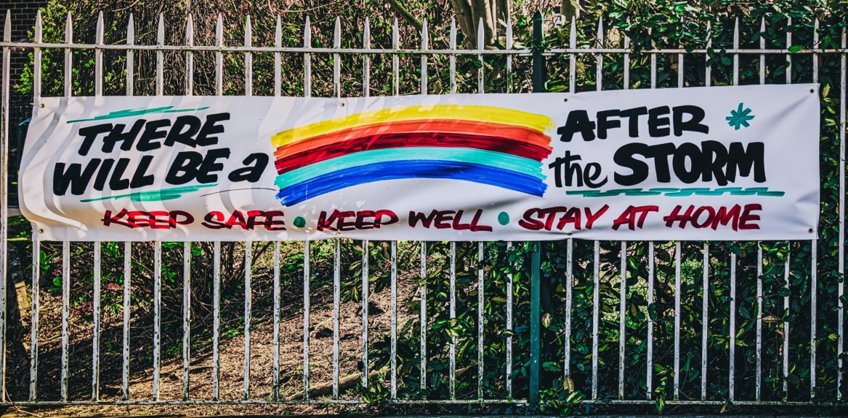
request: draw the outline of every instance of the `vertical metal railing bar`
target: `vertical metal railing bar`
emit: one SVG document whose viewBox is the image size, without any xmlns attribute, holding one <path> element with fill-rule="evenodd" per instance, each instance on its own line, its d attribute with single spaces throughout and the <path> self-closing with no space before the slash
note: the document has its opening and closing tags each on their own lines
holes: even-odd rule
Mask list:
<svg viewBox="0 0 848 418">
<path fill-rule="evenodd" d="M 506 276 L 507 280 L 506 293 L 506 359 L 505 382 L 505 386 L 507 393 L 507 398 L 512 400 L 513 394 L 512 378 L 513 346 L 513 288 L 514 284 L 513 279 L 513 274 L 510 268 Z M 508 255 L 512 247 L 512 241 L 506 242 L 506 250 Z"/>
<path fill-rule="evenodd" d="M 505 65 L 506 79 L 506 93 L 511 93 L 512 89 L 513 73 L 512 75 L 513 67 L 513 62 L 511 54 L 507 54 L 506 59 Z M 505 42 L 505 48 L 508 52 L 513 49 L 513 31 L 511 17 L 509 12 L 507 15 L 506 27 Z"/>
<path fill-rule="evenodd" d="M 183 327 L 182 353 L 183 361 L 182 392 L 182 396 L 183 400 L 188 400 L 190 392 L 191 317 L 191 242 L 187 241 L 183 243 L 183 309 L 182 313 Z M 186 81 L 185 92 L 186 96 L 193 96 L 193 90 L 194 64 L 193 53 L 190 49 L 185 53 L 186 65 Z M 192 16 L 190 13 L 187 19 L 185 33 L 185 44 L 191 48 L 194 44 L 194 28 Z"/>
<path fill-rule="evenodd" d="M 568 58 L 569 62 L 569 93 L 576 93 L 576 64 L 577 54 L 571 53 Z M 569 30 L 569 49 L 576 49 L 577 47 L 576 18 L 573 15 L 572 18 Z"/>
<path fill-rule="evenodd" d="M 730 280 L 731 280 L 729 319 L 729 397 L 730 401 L 734 401 L 735 391 L 735 363 L 736 329 L 736 252 L 731 252 Z M 733 78 L 732 82 L 734 86 L 739 85 L 739 54 L 733 52 L 732 63 L 732 74 Z M 734 28 L 732 41 L 734 50 L 739 49 L 739 19 L 737 16 L 734 21 Z"/>
<path fill-rule="evenodd" d="M 391 358 L 390 364 L 391 396 L 392 400 L 397 399 L 397 295 L 397 241 L 391 241 L 390 246 L 390 277 L 391 291 L 390 334 L 391 345 L 390 350 Z"/>
<path fill-rule="evenodd" d="M 478 243 L 478 255 L 477 259 L 478 265 L 477 300 L 477 397 L 481 401 L 484 397 L 483 389 L 484 365 L 483 349 L 484 345 L 484 330 L 485 326 L 484 313 L 484 271 L 483 267 L 484 259 L 484 244 L 482 241 Z M 478 56 L 479 63 L 478 74 L 478 94 L 485 94 L 485 89 L 484 69 L 485 65 L 483 53 L 485 41 L 485 28 L 482 17 L 478 20 L 477 41 L 477 49 L 481 52 Z M 496 37 L 496 33 L 492 35 Z"/>
<path fill-rule="evenodd" d="M 220 300 L 221 270 L 221 242 L 216 240 L 213 244 L 213 348 L 212 398 L 213 402 L 219 400 L 219 395 L 220 357 L 220 349 L 219 345 L 220 339 Z"/>
<path fill-rule="evenodd" d="M 391 293 L 390 316 L 390 395 L 392 400 L 397 399 L 397 241 L 390 241 L 390 289 Z M 399 54 L 392 54 L 392 95 L 398 96 L 400 85 L 399 58 Z M 399 40 L 399 28 L 396 16 L 392 23 L 391 46 L 394 51 L 400 49 Z"/>
<path fill-rule="evenodd" d="M 91 399 L 96 402 L 99 398 L 100 362 L 101 313 L 101 241 L 94 242 L 93 285 L 92 305 L 93 315 L 92 356 L 92 392 Z M 96 47 L 94 51 L 95 57 L 94 93 L 96 97 L 103 95 L 103 52 L 99 48 L 103 43 L 104 30 L 103 13 L 99 12 L 97 17 L 95 41 Z M 40 32 L 40 13 L 36 23 Z"/>
<path fill-rule="evenodd" d="M 652 399 L 653 385 L 653 330 L 654 320 L 651 314 L 652 306 L 654 302 L 654 286 L 655 264 L 655 247 L 653 241 L 648 241 L 648 283 L 647 296 L 648 318 L 646 341 L 647 346 L 646 375 L 646 396 L 648 400 Z M 652 65 L 652 73 L 654 68 Z"/>
<path fill-rule="evenodd" d="M 304 400 L 309 400 L 309 350 L 310 328 L 310 281 L 311 277 L 310 254 L 310 240 L 305 240 L 304 245 L 303 288 L 303 394 Z"/>
<path fill-rule="evenodd" d="M 755 400 L 760 401 L 761 397 L 762 369 L 762 333 L 763 311 L 763 281 L 762 277 L 763 265 L 763 251 L 762 242 L 757 242 L 757 291 L 756 343 L 755 386 Z M 765 54 L 759 54 L 759 83 L 764 86 L 766 75 L 766 69 Z M 762 16 L 760 24 L 760 39 L 759 46 L 761 50 L 765 50 L 766 45 L 765 40 L 765 32 L 766 28 L 765 17 Z"/>
<path fill-rule="evenodd" d="M 280 241 L 274 241 L 273 254 L 273 310 L 273 341 L 272 364 L 272 390 L 271 397 L 273 401 L 280 401 L 280 330 L 281 308 L 281 294 L 280 271 L 281 266 Z"/>
<path fill-rule="evenodd" d="M 783 397 L 784 401 L 788 399 L 789 356 L 789 337 L 790 327 L 789 320 L 790 298 L 790 263 L 792 246 L 790 242 L 787 242 L 787 252 L 784 270 L 785 293 L 783 300 L 784 319 L 783 334 L 783 345 L 782 349 L 783 353 Z M 787 53 L 785 57 L 786 61 L 785 84 L 792 84 L 792 56 Z M 792 19 L 790 16 L 787 20 L 786 46 L 787 50 L 792 44 Z"/>
<path fill-rule="evenodd" d="M 160 391 L 161 339 L 161 272 L 162 268 L 161 263 L 161 253 L 162 249 L 161 242 L 158 241 L 154 243 L 154 315 L 153 338 L 153 367 L 152 396 L 154 401 L 159 401 Z M 155 57 L 156 65 L 156 76 L 155 83 L 157 96 L 163 95 L 164 85 L 163 71 L 164 61 L 164 53 L 161 49 L 156 51 Z M 164 16 L 160 13 L 158 18 L 157 33 L 157 46 L 163 46 L 165 41 Z"/>
<path fill-rule="evenodd" d="M 450 93 L 454 95 L 457 91 L 456 78 L 456 56 L 455 52 L 457 48 L 457 31 L 455 18 L 451 17 L 449 36 L 449 48 L 451 52 L 448 58 L 449 60 L 449 79 Z"/>
<path fill-rule="evenodd" d="M 309 400 L 309 343 L 310 321 L 310 278 L 311 274 L 310 263 L 310 242 L 307 238 L 304 242 L 303 281 L 303 388 L 303 400 Z M 304 53 L 303 63 L 304 77 L 303 81 L 304 85 L 304 97 L 311 97 L 312 66 L 311 65 L 312 53 Z M 310 17 L 306 15 L 303 34 L 303 46 L 308 49 L 312 47 L 312 35 Z"/>
<path fill-rule="evenodd" d="M 627 265 L 627 241 L 621 241 L 620 246 L 620 275 L 619 298 L 619 360 L 618 383 L 618 399 L 624 399 L 625 363 L 625 352 L 626 332 L 625 325 L 626 315 Z"/>
<path fill-rule="evenodd" d="M 625 51 L 629 51 L 623 54 L 623 65 L 622 69 L 623 75 L 623 89 L 626 90 L 630 89 L 630 75 L 631 57 L 629 52 L 630 50 L 630 45 L 631 41 L 629 37 L 625 33 L 623 43 L 623 47 Z M 629 18 L 628 20 L 628 26 L 629 24 Z"/>
<path fill-rule="evenodd" d="M 707 392 L 708 370 L 707 372 L 708 356 L 709 320 L 709 275 L 710 251 L 709 242 L 705 242 L 703 249 L 703 269 L 702 308 L 702 324 L 701 365 L 701 400 L 707 400 Z M 711 86 L 711 64 L 709 61 L 709 56 L 705 56 L 705 86 Z M 712 32 L 711 23 L 708 21 L 706 33 L 706 50 L 712 50 Z"/>
<path fill-rule="evenodd" d="M 810 327 L 811 331 L 810 340 L 810 400 L 813 401 L 816 395 L 816 366 L 817 306 L 817 242 L 818 231 L 815 231 L 816 235 L 811 242 L 811 279 L 810 294 L 811 306 Z M 812 74 L 813 83 L 818 85 L 819 79 L 819 57 L 816 51 L 820 48 L 819 39 L 819 19 L 814 18 L 813 37 Z"/>
<path fill-rule="evenodd" d="M 419 384 L 422 391 L 427 388 L 427 288 L 427 245 L 426 241 L 420 241 L 420 272 L 419 297 L 420 301 L 419 310 L 419 336 L 420 344 L 419 351 L 420 371 Z M 422 54 L 420 58 L 420 92 L 423 96 L 429 94 L 428 89 L 428 54 Z M 424 17 L 422 24 L 420 35 L 420 48 L 423 52 L 429 50 L 429 37 L 428 20 Z"/>
<path fill-rule="evenodd" d="M 30 360 L 30 376 L 29 401 L 35 401 L 37 396 L 38 345 L 39 311 L 39 285 L 40 275 L 39 258 L 40 246 L 37 230 L 33 229 L 32 234 L 32 273 L 31 286 L 32 290 L 31 307 Z M 33 73 L 34 84 L 33 91 L 34 102 L 38 103 L 41 96 L 41 68 L 42 52 L 40 48 L 34 48 L 33 53 L 34 68 Z M 42 44 L 42 28 L 41 11 L 37 10 L 34 36 L 36 44 Z M 8 179 L 3 177 L 4 188 Z M 5 229 L 2 233 L 5 239 L 7 231 Z M 5 280 L 5 270 L 0 279 Z M 5 222 L 7 214 L 4 213 L 2 218 Z M 6 188 L 2 193 L 7 193 Z M 5 374 L 5 369 L 1 373 Z"/>
<path fill-rule="evenodd" d="M 340 297 L 341 287 L 340 283 L 341 265 L 341 242 L 338 237 L 334 241 L 333 274 L 333 316 L 332 320 L 333 334 L 332 357 L 332 397 L 334 400 L 338 399 L 339 393 L 339 347 Z M 340 65 L 341 57 L 340 53 L 333 53 L 333 86 L 334 96 L 338 98 L 341 97 Z M 335 20 L 333 35 L 333 48 L 338 49 L 341 47 L 341 27 L 338 15 Z"/>
<path fill-rule="evenodd" d="M 123 319 L 122 370 L 121 399 L 125 401 L 129 400 L 129 359 L 130 355 L 129 346 L 130 330 L 129 326 L 131 302 L 131 242 L 124 242 L 124 277 L 122 301 L 123 305 Z"/>
<path fill-rule="evenodd" d="M 703 401 L 707 399 L 707 373 L 709 317 L 709 264 L 710 260 L 709 251 L 709 243 L 704 243 L 703 250 L 703 259 L 702 296 L 702 318 L 701 341 L 701 392 L 700 399 Z"/>
<path fill-rule="evenodd" d="M 190 382 L 190 370 L 191 318 L 191 247 L 192 243 L 186 240 L 183 244 L 183 304 L 182 319 L 183 323 L 182 358 L 182 374 L 182 396 L 183 400 L 189 400 Z"/>
<path fill-rule="evenodd" d="M 63 241 L 62 254 L 62 333 L 61 337 L 62 353 L 61 364 L 60 393 L 61 399 L 64 403 L 68 400 L 68 391 L 69 369 L 68 365 L 69 355 L 69 315 L 70 293 L 70 241 Z"/>
<path fill-rule="evenodd" d="M 450 326 L 455 328 L 456 308 L 456 242 L 451 240 L 450 245 L 449 268 L 449 312 Z M 456 336 L 455 332 L 451 332 L 449 347 L 449 392 L 451 400 L 456 399 Z"/>
<path fill-rule="evenodd" d="M 593 282 L 592 299 L 593 303 L 592 320 L 592 339 L 591 390 L 591 400 L 597 400 L 598 392 L 598 376 L 599 326 L 600 296 L 599 298 L 600 278 L 600 248 L 599 241 L 594 241 L 593 254 Z"/>
<path fill-rule="evenodd" d="M 243 400 L 250 400 L 251 354 L 250 346 L 251 338 L 252 302 L 252 241 L 245 241 L 244 246 L 244 337 L 243 381 Z"/>
<path fill-rule="evenodd" d="M 0 400 L 6 400 L 5 376 L 6 372 L 5 354 L 6 340 L 5 328 L 6 316 L 6 278 L 8 274 L 8 221 L 8 188 L 9 172 L 8 165 L 9 133 L 9 109 L 10 61 L 11 51 L 8 46 L 3 46 L 2 103 L 0 110 L 2 114 L 2 138 L 2 146 L 0 150 L 0 217 L 3 221 L 0 225 L 0 280 L 0 319 Z M 3 41 L 7 43 L 11 42 L 11 11 L 7 10 L 4 26 Z"/>
<path fill-rule="evenodd" d="M 513 324 L 513 313 L 512 309 L 513 299 L 513 275 L 511 269 L 507 274 L 506 299 L 506 316 L 505 320 L 506 331 L 505 354 L 506 358 L 505 371 L 505 387 L 507 395 L 507 399 L 512 399 L 513 395 L 512 378 L 513 336 L 512 338 Z M 505 41 L 505 49 L 510 51 L 513 47 L 513 29 L 510 14 L 507 14 Z M 512 92 L 512 55 L 507 55 L 505 64 L 506 78 L 506 93 Z M 512 246 L 512 241 L 506 243 L 507 254 Z"/>
<path fill-rule="evenodd" d="M 730 281 L 729 334 L 729 363 L 728 368 L 729 378 L 728 397 L 731 402 L 734 400 L 735 390 L 735 356 L 736 334 L 736 254 L 731 251 L 730 258 Z"/>
<path fill-rule="evenodd" d="M 154 275 L 153 298 L 154 310 L 153 337 L 153 367 L 152 390 L 152 397 L 154 401 L 158 401 L 160 392 L 161 338 L 161 291 L 162 269 L 162 247 L 161 242 L 157 241 L 154 244 Z"/>
<path fill-rule="evenodd" d="M 674 289 L 675 294 L 674 305 L 674 341 L 673 386 L 673 400 L 679 400 L 680 378 L 680 328 L 681 306 L 681 243 L 676 240 L 674 251 L 675 275 L 675 285 Z"/>
<path fill-rule="evenodd" d="M 573 268 L 573 239 L 569 237 L 566 241 L 566 278 L 565 289 L 566 293 L 565 310 L 564 337 L 564 379 L 567 383 L 571 378 L 571 369 L 570 365 L 571 359 L 572 315 L 573 281 L 574 283 Z"/>
<path fill-rule="evenodd" d="M 846 91 L 848 91 L 848 83 L 846 59 L 846 53 L 843 52 L 840 57 L 840 78 L 839 125 L 839 214 L 838 274 L 842 277 L 838 284 L 837 295 L 837 327 L 838 331 L 837 346 L 837 353 L 842 353 L 844 348 L 844 304 L 843 300 L 845 279 L 844 271 L 845 213 L 845 166 L 846 154 L 845 150 L 846 114 Z M 836 396 L 837 400 L 842 400 L 843 360 L 842 356 L 837 356 L 837 378 L 836 382 L 837 392 Z M 844 51 L 848 46 L 846 40 L 846 27 L 841 30 L 841 47 Z"/>
<path fill-rule="evenodd" d="M 369 240 L 363 240 L 361 243 L 362 250 L 361 259 L 362 314 L 362 323 L 361 327 L 362 343 L 362 371 L 361 380 L 363 389 L 367 389 L 368 385 L 369 364 L 368 347 L 368 333 L 369 323 L 368 316 L 370 291 L 369 268 Z M 363 54 L 363 94 L 365 98 L 370 97 L 370 86 L 371 56 L 368 54 Z M 363 48 L 367 49 L 371 48 L 370 20 L 367 16 L 364 23 L 363 36 Z"/>
<path fill-rule="evenodd" d="M 340 305 L 340 293 L 341 287 L 340 283 L 341 267 L 341 242 L 340 238 L 334 239 L 333 270 L 333 316 L 332 320 L 333 334 L 332 361 L 332 397 L 334 400 L 338 399 L 339 393 L 339 339 Z"/>
<path fill-rule="evenodd" d="M 131 282 L 131 242 L 127 241 L 124 245 L 124 273 L 122 301 L 123 312 L 122 337 L 122 368 L 121 399 L 125 401 L 129 400 L 130 347 Z M 128 48 L 126 52 L 126 69 L 125 94 L 131 97 L 134 93 L 134 55 L 132 50 Z M 66 96 L 70 96 L 70 71 L 71 49 L 65 49 L 66 67 Z M 126 42 L 129 47 L 134 44 L 134 16 L 130 13 L 127 28 Z M 65 28 L 70 28 L 70 14 L 68 14 L 68 22 Z M 66 36 L 66 42 L 70 43 L 70 35 L 69 32 Z"/>
<path fill-rule="evenodd" d="M 220 272 L 221 242 L 216 240 L 213 244 L 213 345 L 212 401 L 219 401 L 220 389 L 220 289 L 221 281 Z M 219 96 L 223 95 L 223 72 L 224 68 L 223 59 L 223 54 L 220 49 L 215 54 L 215 94 Z M 220 48 L 224 47 L 223 32 L 223 23 L 222 16 L 219 12 L 216 19 L 215 32 L 215 39 L 216 45 Z"/>
<path fill-rule="evenodd" d="M 484 310 L 484 258 L 484 244 L 482 241 L 478 243 L 478 287 L 477 308 L 478 312 L 477 323 L 477 361 L 478 369 L 477 384 L 478 382 L 477 395 L 479 401 L 484 398 L 483 388 L 484 366 L 484 358 L 483 354 L 485 321 Z"/>
<path fill-rule="evenodd" d="M 592 380 L 591 399 L 596 400 L 598 395 L 599 349 L 599 322 L 600 300 L 599 296 L 600 278 L 600 242 L 595 240 L 593 250 L 594 257 L 593 268 L 593 301 L 592 324 Z M 596 64 L 595 73 L 596 83 L 596 91 L 602 91 L 603 77 L 603 54 L 596 54 Z M 598 19 L 597 32 L 597 48 L 603 48 L 604 44 L 603 21 L 603 15 Z"/>
<path fill-rule="evenodd" d="M 757 242 L 757 265 L 756 274 L 757 278 L 756 289 L 757 314 L 755 328 L 756 328 L 755 357 L 755 400 L 759 401 L 761 397 L 761 384 L 762 362 L 761 358 L 762 350 L 762 337 L 763 283 L 762 279 L 763 269 L 763 259 L 762 242 Z"/>
<path fill-rule="evenodd" d="M 477 50 L 481 52 L 478 55 L 479 65 L 477 73 L 478 88 L 477 86 L 478 93 L 484 93 L 484 68 L 485 64 L 482 52 L 484 50 L 485 44 L 484 38 L 485 34 L 484 35 L 485 28 L 483 22 L 483 18 L 481 17 L 478 22 L 477 29 L 477 43 L 476 41 Z"/>
</svg>

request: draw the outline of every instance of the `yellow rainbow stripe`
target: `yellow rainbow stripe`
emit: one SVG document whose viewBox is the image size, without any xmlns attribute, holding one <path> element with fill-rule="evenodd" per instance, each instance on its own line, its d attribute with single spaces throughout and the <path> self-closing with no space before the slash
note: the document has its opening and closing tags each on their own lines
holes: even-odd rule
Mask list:
<svg viewBox="0 0 848 418">
<path fill-rule="evenodd" d="M 541 132 L 553 127 L 550 117 L 538 114 L 500 107 L 476 105 L 434 105 L 430 106 L 416 106 L 389 108 L 355 114 L 345 117 L 321 121 L 280 132 L 272 136 L 272 143 L 275 148 L 298 142 L 309 138 L 359 126 L 398 121 L 448 119 L 455 119 L 504 124 L 523 127 Z"/>
</svg>

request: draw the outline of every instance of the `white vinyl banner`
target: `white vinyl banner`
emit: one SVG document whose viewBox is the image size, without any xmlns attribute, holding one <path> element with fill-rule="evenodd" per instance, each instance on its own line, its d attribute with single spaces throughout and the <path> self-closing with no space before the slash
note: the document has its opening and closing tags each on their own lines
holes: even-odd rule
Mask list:
<svg viewBox="0 0 848 418">
<path fill-rule="evenodd" d="M 819 207 L 819 86 L 808 84 L 613 91 L 584 93 L 445 95 L 358 98 L 196 97 L 95 97 L 45 98 L 36 103 L 24 150 L 19 185 L 21 209 L 42 240 L 121 241 L 164 240 L 296 240 L 339 237 L 380 240 L 547 240 L 570 238 L 609 240 L 803 240 L 816 238 Z"/>
</svg>

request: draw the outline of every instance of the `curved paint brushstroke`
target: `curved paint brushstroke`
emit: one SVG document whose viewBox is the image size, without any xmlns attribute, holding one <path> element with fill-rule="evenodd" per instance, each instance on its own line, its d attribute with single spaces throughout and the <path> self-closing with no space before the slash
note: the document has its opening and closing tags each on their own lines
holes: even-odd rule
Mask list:
<svg viewBox="0 0 848 418">
<path fill-rule="evenodd" d="M 386 149 L 406 149 L 406 153 L 415 151 L 409 148 L 427 147 L 434 147 L 458 150 L 471 148 L 491 152 L 508 154 L 537 161 L 541 161 L 550 154 L 551 148 L 516 141 L 496 136 L 468 135 L 433 133 L 412 133 L 371 136 L 333 143 L 314 149 L 283 157 L 277 156 L 275 167 L 279 173 L 301 168 L 309 165 L 355 153 Z"/>
<path fill-rule="evenodd" d="M 549 147 L 550 137 L 541 132 L 524 127 L 507 124 L 455 119 L 404 121 L 394 121 L 342 129 L 321 135 L 311 137 L 279 147 L 275 153 L 279 156 L 297 153 L 345 141 L 356 140 L 364 137 L 385 136 L 400 134 L 420 134 L 431 133 L 464 135 L 462 136 L 483 135 L 495 136 L 521 143 L 534 144 L 543 147 Z"/>
<path fill-rule="evenodd" d="M 434 105 L 430 106 L 415 106 L 388 108 L 367 112 L 359 113 L 344 117 L 326 120 L 279 132 L 271 138 L 273 147 L 279 147 L 309 138 L 359 126 L 402 121 L 425 121 L 443 119 L 455 119 L 459 116 L 464 120 L 492 123 L 499 123 L 523 127 L 541 132 L 553 127 L 549 116 L 512 109 L 492 106 L 470 105 Z"/>
<path fill-rule="evenodd" d="M 280 188 L 310 180 L 313 178 L 360 166 L 379 163 L 389 163 L 393 161 L 403 161 L 412 155 L 416 160 L 449 161 L 483 165 L 524 174 L 542 180 L 546 179 L 541 170 L 540 164 L 536 161 L 503 153 L 467 148 L 418 147 L 414 148 L 387 149 L 357 152 L 306 166 L 277 176 L 275 183 Z"/>
<path fill-rule="evenodd" d="M 422 178 L 463 180 L 490 185 L 540 197 L 544 194 L 547 185 L 537 178 L 525 174 L 477 164 L 447 161 L 413 160 L 411 161 L 395 161 L 365 165 L 341 170 L 317 177 L 310 180 L 283 188 L 276 196 L 283 205 L 291 206 L 321 195 L 356 185 L 389 180 Z"/>
</svg>

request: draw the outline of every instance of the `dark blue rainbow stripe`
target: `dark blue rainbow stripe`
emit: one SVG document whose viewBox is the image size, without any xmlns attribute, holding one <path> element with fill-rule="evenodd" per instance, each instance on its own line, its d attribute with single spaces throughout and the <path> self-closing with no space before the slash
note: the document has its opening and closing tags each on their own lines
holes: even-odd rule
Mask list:
<svg viewBox="0 0 848 418">
<path fill-rule="evenodd" d="M 341 189 L 357 185 L 387 180 L 422 178 L 431 179 L 454 179 L 486 184 L 541 197 L 544 193 L 546 185 L 534 176 L 481 164 L 453 161 L 429 160 L 403 160 L 370 164 L 343 169 L 312 178 L 312 179 L 282 188 L 276 196 L 285 206 L 291 206 L 315 197 Z"/>
</svg>

